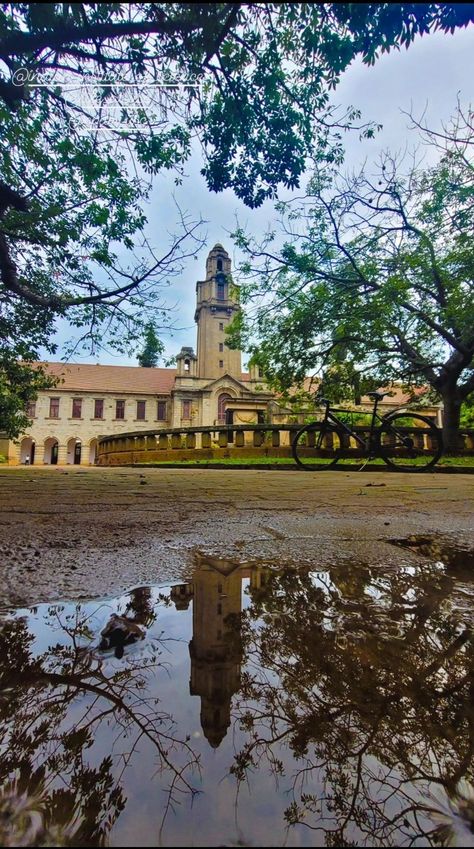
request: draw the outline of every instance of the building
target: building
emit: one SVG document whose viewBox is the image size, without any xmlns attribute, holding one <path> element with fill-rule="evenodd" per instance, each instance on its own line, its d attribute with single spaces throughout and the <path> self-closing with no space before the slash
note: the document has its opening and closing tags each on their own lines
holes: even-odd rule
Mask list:
<svg viewBox="0 0 474 849">
<path fill-rule="evenodd" d="M 77 464 L 90 465 L 96 462 L 99 438 L 132 432 L 229 424 L 242 425 L 263 422 L 286 425 L 292 412 L 280 406 L 274 394 L 268 390 L 256 365 L 247 373 L 242 373 L 241 352 L 227 347 L 225 331 L 239 309 L 238 288 L 232 282 L 230 257 L 221 244 L 217 243 L 206 258 L 206 279 L 196 282 L 196 300 L 197 350 L 187 346 L 182 348 L 176 359 L 176 368 L 150 368 L 88 364 L 44 363 L 47 372 L 59 380 L 54 388 L 40 393 L 37 401 L 30 405 L 31 427 L 15 442 L 0 438 L 0 454 L 6 454 L 9 464 Z M 407 403 L 408 397 L 399 386 L 393 386 L 391 394 L 378 406 L 381 414 Z M 441 404 L 423 409 L 441 427 Z M 362 409 L 372 409 L 371 399 L 363 398 Z M 314 393 L 316 385 L 308 379 L 308 388 Z M 298 419 L 305 421 L 303 411 Z"/>
<path fill-rule="evenodd" d="M 99 436 L 168 428 L 208 426 L 225 423 L 246 424 L 265 420 L 273 394 L 266 389 L 256 367 L 242 374 L 241 352 L 229 349 L 226 345 L 225 330 L 239 309 L 237 288 L 232 282 L 230 257 L 221 244 L 216 244 L 207 257 L 205 279 L 196 283 L 197 352 L 191 347 L 183 347 L 176 359 L 176 368 L 149 368 L 92 364 L 44 363 L 48 373 L 59 379 L 53 390 L 41 392 L 30 408 L 32 424 L 16 443 L 9 441 L 5 449 L 10 464 L 94 464 L 96 457 Z"/>
</svg>

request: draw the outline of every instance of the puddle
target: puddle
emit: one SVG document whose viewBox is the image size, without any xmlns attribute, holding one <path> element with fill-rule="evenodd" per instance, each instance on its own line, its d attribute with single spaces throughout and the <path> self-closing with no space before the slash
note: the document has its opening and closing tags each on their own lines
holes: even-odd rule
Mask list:
<svg viewBox="0 0 474 849">
<path fill-rule="evenodd" d="M 438 558 L 387 569 L 355 565 L 300 570 L 197 556 L 192 579 L 186 584 L 139 588 L 113 599 L 46 605 L 3 613 L 0 637 L 0 830 L 0 845 L 142 846 L 430 846 L 457 840 L 460 846 L 474 845 L 462 803 L 449 805 L 447 793 L 468 792 L 474 781 L 473 647 L 471 637 L 474 583 L 462 581 Z M 110 649 L 99 651 L 100 634 L 113 612 L 125 616 L 147 629 L 145 638 L 125 647 L 121 659 Z"/>
<path fill-rule="evenodd" d="M 457 575 L 464 574 L 468 578 L 474 574 L 474 550 L 469 549 L 460 545 L 448 541 L 446 537 L 429 536 L 419 535 L 412 535 L 405 538 L 394 540 L 386 540 L 392 544 L 396 545 L 422 555 L 433 561 L 438 561 L 446 565 L 451 572 L 456 572 Z"/>
</svg>

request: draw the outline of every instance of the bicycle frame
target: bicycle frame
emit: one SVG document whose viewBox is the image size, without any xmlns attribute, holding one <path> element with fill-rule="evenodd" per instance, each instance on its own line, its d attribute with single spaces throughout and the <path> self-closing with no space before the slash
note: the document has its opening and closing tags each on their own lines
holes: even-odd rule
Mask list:
<svg viewBox="0 0 474 849">
<path fill-rule="evenodd" d="M 371 419 L 368 439 L 366 440 L 359 436 L 353 429 L 337 418 L 333 413 L 350 413 L 354 412 L 353 410 L 335 409 L 331 410 L 329 401 L 325 402 L 326 409 L 323 424 L 329 421 L 334 423 L 338 428 L 343 430 L 346 434 L 355 440 L 366 451 L 370 451 L 373 445 L 374 435 L 376 428 L 376 422 L 384 423 L 385 417 L 380 416 L 377 412 L 378 405 L 380 398 L 375 398 Z"/>
</svg>

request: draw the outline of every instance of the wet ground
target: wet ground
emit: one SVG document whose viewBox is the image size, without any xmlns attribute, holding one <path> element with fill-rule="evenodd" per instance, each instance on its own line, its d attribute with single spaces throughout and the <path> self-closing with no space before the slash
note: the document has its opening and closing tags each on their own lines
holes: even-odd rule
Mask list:
<svg viewBox="0 0 474 849">
<path fill-rule="evenodd" d="M 415 534 L 427 534 L 474 549 L 474 475 L 422 473 L 407 474 L 376 472 L 310 472 L 112 468 L 22 468 L 0 468 L 0 599 L 19 605 L 59 599 L 110 595 L 143 583 L 171 582 L 190 573 L 195 552 L 246 560 L 278 559 L 280 563 L 316 567 L 348 562 L 396 563 L 399 553 L 389 541 Z M 405 556 L 417 562 L 418 553 L 407 551 Z"/>
<path fill-rule="evenodd" d="M 210 471 L 209 470 L 0 470 L 2 577 L 0 659 L 0 845 L 169 846 L 434 846 L 453 841 L 459 846 L 474 845 L 471 822 L 474 817 L 474 709 L 472 476 Z M 121 651 L 100 648 L 101 633 L 113 612 L 142 627 L 146 635 Z"/>
</svg>

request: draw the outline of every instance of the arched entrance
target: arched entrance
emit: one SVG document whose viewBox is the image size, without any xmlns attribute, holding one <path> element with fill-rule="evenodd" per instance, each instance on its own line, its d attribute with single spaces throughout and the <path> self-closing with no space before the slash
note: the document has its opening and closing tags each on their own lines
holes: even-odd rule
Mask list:
<svg viewBox="0 0 474 849">
<path fill-rule="evenodd" d="M 59 444 L 57 439 L 50 437 L 45 440 L 44 447 L 44 463 L 47 464 L 56 465 L 58 460 L 58 450 Z"/>
<path fill-rule="evenodd" d="M 227 402 L 233 400 L 232 396 L 228 393 L 221 393 L 218 397 L 218 424 L 226 424 L 233 425 L 233 410 L 226 410 L 225 406 Z M 231 430 L 228 434 L 228 442 L 233 444 L 233 433 Z"/>
<path fill-rule="evenodd" d="M 20 448 L 20 464 L 32 465 L 34 464 L 35 448 L 35 443 L 30 436 L 22 440 Z"/>
<path fill-rule="evenodd" d="M 98 440 L 94 438 L 90 441 L 89 446 L 89 465 L 93 465 L 97 463 L 98 455 Z"/>
<path fill-rule="evenodd" d="M 66 462 L 69 464 L 80 464 L 81 460 L 82 446 L 80 439 L 72 438 L 67 442 L 67 458 Z"/>
<path fill-rule="evenodd" d="M 223 393 L 218 396 L 218 424 L 232 424 L 232 411 L 226 411 L 225 408 L 226 402 L 231 401 L 233 397 L 228 393 Z"/>
</svg>

